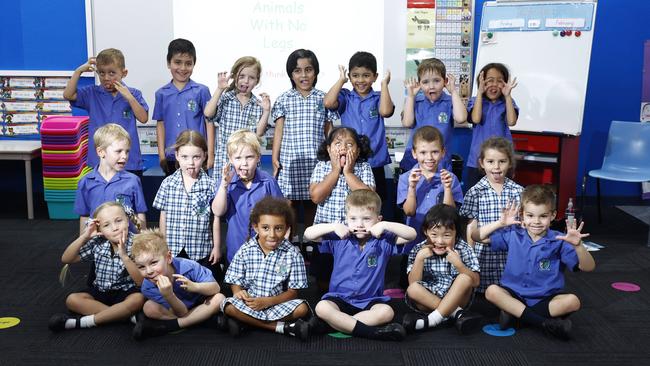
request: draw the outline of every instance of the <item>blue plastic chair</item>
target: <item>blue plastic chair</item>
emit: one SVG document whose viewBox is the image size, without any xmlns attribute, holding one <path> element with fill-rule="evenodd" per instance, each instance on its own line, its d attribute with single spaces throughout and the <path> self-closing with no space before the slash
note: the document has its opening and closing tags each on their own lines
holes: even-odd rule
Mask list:
<svg viewBox="0 0 650 366">
<path fill-rule="evenodd" d="M 606 149 L 601 169 L 597 169 L 589 171 L 588 175 L 596 179 L 598 206 L 598 220 L 602 223 L 601 210 L 600 179 L 627 182 L 641 182 L 650 181 L 650 123 L 613 121 L 610 127 Z"/>
</svg>

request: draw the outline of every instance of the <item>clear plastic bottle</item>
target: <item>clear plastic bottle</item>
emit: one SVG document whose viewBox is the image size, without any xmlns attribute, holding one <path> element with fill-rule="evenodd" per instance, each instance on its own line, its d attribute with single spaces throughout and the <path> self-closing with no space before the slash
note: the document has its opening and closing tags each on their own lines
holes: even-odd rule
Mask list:
<svg viewBox="0 0 650 366">
<path fill-rule="evenodd" d="M 568 204 L 566 209 L 565 214 L 567 225 L 567 229 L 574 226 L 575 218 L 575 211 L 573 202 L 572 198 L 569 198 Z"/>
</svg>

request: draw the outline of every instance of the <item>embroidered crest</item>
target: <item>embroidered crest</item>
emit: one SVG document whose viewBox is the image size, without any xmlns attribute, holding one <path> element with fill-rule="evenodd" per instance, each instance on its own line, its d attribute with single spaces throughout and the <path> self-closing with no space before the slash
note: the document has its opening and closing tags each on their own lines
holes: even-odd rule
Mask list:
<svg viewBox="0 0 650 366">
<path fill-rule="evenodd" d="M 128 109 L 123 110 L 122 115 L 123 118 L 126 119 L 130 119 L 132 115 L 132 112 L 130 108 L 126 108 Z"/>
<path fill-rule="evenodd" d="M 286 259 L 283 259 L 276 264 L 276 266 L 275 270 L 278 275 L 285 276 L 289 273 L 289 267 L 288 263 Z"/>
<path fill-rule="evenodd" d="M 373 119 L 378 117 L 378 110 L 375 108 L 369 110 L 369 118 L 373 118 Z"/>
<path fill-rule="evenodd" d="M 540 260 L 538 265 L 540 271 L 549 271 L 551 266 L 551 263 L 549 259 L 545 258 L 541 260 Z"/>
<path fill-rule="evenodd" d="M 367 264 L 369 268 L 372 267 L 377 267 L 378 261 L 377 255 L 373 253 L 374 254 L 369 254 L 367 258 Z"/>
<path fill-rule="evenodd" d="M 448 123 L 449 121 L 449 117 L 447 113 L 445 112 L 440 112 L 438 116 L 438 122 L 441 123 Z"/>
<path fill-rule="evenodd" d="M 193 100 L 189 100 L 187 103 L 187 108 L 189 111 L 196 112 L 197 110 L 197 103 Z"/>
</svg>

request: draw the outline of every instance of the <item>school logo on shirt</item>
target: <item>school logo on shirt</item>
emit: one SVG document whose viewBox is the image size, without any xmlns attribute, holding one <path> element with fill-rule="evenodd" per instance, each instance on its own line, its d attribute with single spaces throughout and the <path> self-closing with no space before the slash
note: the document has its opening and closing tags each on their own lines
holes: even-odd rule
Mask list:
<svg viewBox="0 0 650 366">
<path fill-rule="evenodd" d="M 441 123 L 448 123 L 449 121 L 449 117 L 447 113 L 445 112 L 440 112 L 438 116 L 438 122 Z"/>
<path fill-rule="evenodd" d="M 278 275 L 285 276 L 289 273 L 289 265 L 286 259 L 283 259 L 276 264 L 276 266 L 275 270 Z"/>
<path fill-rule="evenodd" d="M 196 112 L 197 110 L 197 103 L 193 100 L 189 100 L 187 103 L 187 109 L 192 112 Z"/>
<path fill-rule="evenodd" d="M 132 112 L 130 108 L 126 108 L 128 109 L 123 110 L 122 115 L 123 118 L 126 119 L 130 119 L 132 115 Z"/>
<path fill-rule="evenodd" d="M 377 255 L 373 253 L 374 254 L 369 254 L 368 258 L 367 259 L 367 264 L 369 268 L 373 267 L 377 267 L 378 261 Z"/>
<path fill-rule="evenodd" d="M 324 105 L 322 100 L 320 101 L 319 101 L 315 109 L 318 112 L 324 112 L 325 110 Z"/>
<path fill-rule="evenodd" d="M 255 126 L 256 124 L 256 120 L 254 115 L 252 114 L 250 114 L 248 120 L 248 124 L 251 128 Z"/>
<path fill-rule="evenodd" d="M 371 118 L 373 119 L 378 117 L 378 110 L 375 108 L 369 110 L 369 118 Z"/>
<path fill-rule="evenodd" d="M 540 271 L 549 271 L 551 267 L 551 263 L 550 260 L 545 258 L 545 259 L 540 260 L 538 266 Z"/>
</svg>

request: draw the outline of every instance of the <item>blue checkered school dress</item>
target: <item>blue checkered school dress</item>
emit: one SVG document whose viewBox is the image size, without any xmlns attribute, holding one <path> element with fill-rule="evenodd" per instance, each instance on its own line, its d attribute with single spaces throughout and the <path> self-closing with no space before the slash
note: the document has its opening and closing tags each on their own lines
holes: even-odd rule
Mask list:
<svg viewBox="0 0 650 366">
<path fill-rule="evenodd" d="M 318 205 L 314 220 L 314 224 L 323 223 L 345 223 L 345 201 L 351 190 L 347 183 L 343 174 L 340 174 L 338 180 L 329 197 Z M 375 182 L 371 167 L 368 162 L 356 162 L 354 168 L 354 175 L 358 177 L 363 183 L 371 187 L 375 188 Z M 319 161 L 314 170 L 310 180 L 310 184 L 319 183 L 332 171 L 332 166 L 330 161 Z"/>
<path fill-rule="evenodd" d="M 434 255 L 425 259 L 422 274 L 422 280 L 417 282 L 442 300 L 454 281 L 459 274 L 455 266 L 448 261 L 445 256 L 439 256 L 434 253 Z M 472 249 L 464 240 L 459 239 L 453 247 L 458 252 L 462 262 L 471 272 L 479 272 L 480 268 L 478 258 Z M 416 245 L 410 252 L 408 258 L 407 273 L 410 273 L 413 267 L 416 256 L 419 251 L 426 246 L 427 242 L 426 240 Z"/>
<path fill-rule="evenodd" d="M 279 159 L 282 166 L 278 178 L 278 183 L 285 197 L 291 200 L 309 200 L 309 181 L 317 161 L 316 157 L 318 148 L 324 139 L 324 130 L 325 122 L 340 119 L 335 111 L 326 110 L 323 104 L 324 92 L 313 88 L 308 97 L 303 97 L 297 90 L 291 89 L 280 96 L 275 102 L 271 112 L 273 122 L 282 117 L 285 118 Z"/>
<path fill-rule="evenodd" d="M 300 289 L 307 288 L 308 284 L 304 260 L 298 250 L 286 239 L 274 250 L 267 255 L 262 251 L 256 237 L 245 242 L 235 255 L 227 271 L 224 282 L 242 287 L 252 297 L 270 297 L 279 295 L 289 289 Z M 234 297 L 229 297 L 223 302 L 222 309 L 228 303 L 233 305 L 240 311 L 254 318 L 264 321 L 277 321 L 291 314 L 301 304 L 306 301 L 301 299 L 294 299 L 270 307 L 260 311 L 253 310 L 241 300 Z"/>
<path fill-rule="evenodd" d="M 136 286 L 129 274 L 122 260 L 116 251 L 113 252 L 111 242 L 102 236 L 96 236 L 83 244 L 79 251 L 80 261 L 87 262 L 94 261 L 95 265 L 95 278 L 93 285 L 100 291 L 104 292 L 114 290 L 119 290 L 126 291 Z M 133 234 L 129 232 L 126 244 L 126 252 L 130 257 L 132 245 Z"/>
<path fill-rule="evenodd" d="M 250 99 L 246 105 L 242 106 L 240 101 L 236 97 L 237 90 L 226 91 L 222 94 L 218 103 L 216 115 L 211 119 L 218 127 L 218 134 L 215 139 L 214 179 L 217 184 L 221 183 L 223 165 L 228 163 L 228 158 L 226 148 L 227 141 L 231 134 L 236 131 L 242 129 L 248 129 L 256 133 L 257 125 L 263 113 L 259 98 L 252 94 Z"/>
<path fill-rule="evenodd" d="M 463 204 L 459 211 L 459 215 L 478 220 L 478 227 L 491 223 L 500 219 L 501 212 L 511 201 L 520 202 L 520 197 L 523 187 L 506 177 L 501 194 L 498 194 L 491 186 L 487 177 L 483 177 L 477 184 L 469 189 L 465 195 Z M 489 245 L 475 242 L 474 250 L 479 260 L 481 270 L 480 281 L 477 291 L 483 294 L 490 284 L 499 284 L 502 275 L 504 270 L 507 257 L 507 251 L 492 251 Z"/>
<path fill-rule="evenodd" d="M 203 259 L 209 255 L 213 247 L 211 233 L 209 229 L 210 219 L 210 203 L 214 196 L 215 185 L 213 180 L 205 171 L 201 170 L 196 181 L 192 186 L 189 193 L 185 190 L 181 170 L 177 169 L 175 173 L 164 179 L 155 197 L 153 206 L 166 213 L 166 240 L 172 255 L 177 256 L 184 247 L 189 258 L 196 261 Z"/>
</svg>

